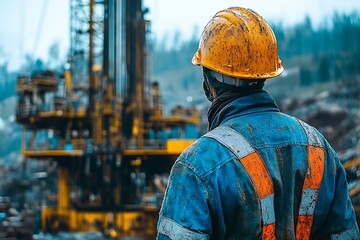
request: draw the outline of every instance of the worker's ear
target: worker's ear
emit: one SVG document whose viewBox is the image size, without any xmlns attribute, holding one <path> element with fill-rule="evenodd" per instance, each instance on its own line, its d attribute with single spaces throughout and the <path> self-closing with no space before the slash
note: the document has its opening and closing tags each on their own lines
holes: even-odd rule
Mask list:
<svg viewBox="0 0 360 240">
<path fill-rule="evenodd" d="M 210 88 L 205 80 L 202 81 L 202 86 L 206 96 L 209 101 L 212 102 L 214 99 L 212 92 Z"/>
</svg>

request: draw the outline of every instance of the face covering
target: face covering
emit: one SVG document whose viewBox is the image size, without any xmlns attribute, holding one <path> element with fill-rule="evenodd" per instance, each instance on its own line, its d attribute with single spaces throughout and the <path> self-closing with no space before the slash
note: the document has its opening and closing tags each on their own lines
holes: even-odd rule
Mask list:
<svg viewBox="0 0 360 240">
<path fill-rule="evenodd" d="M 263 92 L 262 87 L 264 82 L 259 83 L 262 85 L 242 87 L 229 87 L 228 89 L 224 88 L 222 93 L 215 97 L 212 94 L 210 87 L 209 80 L 207 77 L 207 69 L 203 69 L 203 79 L 202 83 L 203 89 L 208 100 L 212 103 L 210 107 L 208 113 L 208 117 L 209 125 L 210 127 L 216 115 L 227 105 L 231 102 L 238 98 L 246 96 L 254 93 Z"/>
<path fill-rule="evenodd" d="M 202 83 L 203 89 L 208 100 L 211 102 L 215 99 L 214 98 L 211 93 L 210 89 L 206 80 L 203 80 Z"/>
<path fill-rule="evenodd" d="M 237 88 L 233 88 L 227 91 L 226 91 L 219 96 L 218 96 L 213 100 L 211 105 L 208 111 L 208 119 L 209 125 L 210 127 L 212 123 L 217 114 L 227 105 L 231 102 L 238 98 L 246 96 L 254 93 L 258 93 L 263 91 L 264 90 L 255 88 L 241 89 Z"/>
</svg>

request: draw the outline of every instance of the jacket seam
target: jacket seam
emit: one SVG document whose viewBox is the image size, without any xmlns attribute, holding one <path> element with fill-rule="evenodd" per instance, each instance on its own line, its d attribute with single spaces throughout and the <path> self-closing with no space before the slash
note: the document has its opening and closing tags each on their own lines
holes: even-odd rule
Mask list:
<svg viewBox="0 0 360 240">
<path fill-rule="evenodd" d="M 236 155 L 235 157 L 230 157 L 223 161 L 219 164 L 212 168 L 201 176 L 204 181 L 208 176 L 217 171 L 230 162 L 237 160 L 237 159 Z M 231 154 L 233 154 L 232 152 Z"/>
<path fill-rule="evenodd" d="M 178 163 L 183 165 L 185 166 L 194 173 L 195 176 L 201 181 L 205 181 L 206 177 L 219 169 L 223 166 L 225 165 L 232 160 L 234 160 L 234 158 L 235 157 L 231 156 L 222 161 L 218 164 L 211 168 L 207 171 L 206 172 L 201 174 L 197 174 L 191 167 L 190 165 L 189 165 L 185 162 L 179 159 L 178 162 Z M 232 153 L 231 153 L 232 155 L 234 154 Z M 235 158 L 236 160 L 236 155 Z"/>
<path fill-rule="evenodd" d="M 190 171 L 193 173 L 196 178 L 201 184 L 204 189 L 208 189 L 204 186 L 204 183 L 203 183 L 205 179 L 206 178 L 203 178 L 199 175 L 188 165 L 184 162 L 183 162 L 180 160 L 176 162 L 179 162 L 177 163 L 183 165 L 185 167 Z M 206 193 L 207 195 L 209 194 L 207 193 Z"/>
<path fill-rule="evenodd" d="M 241 117 L 247 115 L 259 113 L 264 112 L 279 112 L 281 111 L 277 108 L 273 107 L 260 107 L 258 108 L 253 108 L 248 110 L 244 110 L 239 113 L 229 116 L 225 117 L 220 123 L 219 126 L 222 125 L 228 121 L 232 119 L 237 117 Z"/>
<path fill-rule="evenodd" d="M 280 144 L 265 144 L 257 146 L 253 146 L 256 150 L 260 150 L 264 148 L 273 148 L 282 147 L 290 145 L 303 146 L 308 146 L 308 144 L 306 143 L 302 143 L 294 141 L 285 141 L 287 142 L 283 142 Z"/>
<path fill-rule="evenodd" d="M 185 166 L 194 173 L 198 180 L 203 181 L 210 175 L 220 169 L 225 165 L 232 161 L 238 160 L 235 154 L 230 151 L 229 150 L 230 157 L 226 158 L 218 164 L 211 168 L 207 171 L 201 174 L 196 173 L 192 168 L 192 165 L 190 165 L 186 162 L 185 162 L 180 159 L 179 158 L 178 163 L 183 165 Z M 287 146 L 292 145 L 304 146 L 308 146 L 308 144 L 306 143 L 300 143 L 293 141 L 288 141 L 290 142 L 285 142 L 281 144 L 270 145 L 268 144 L 257 146 L 253 146 L 256 151 L 261 153 L 263 149 L 275 148 Z"/>
</svg>

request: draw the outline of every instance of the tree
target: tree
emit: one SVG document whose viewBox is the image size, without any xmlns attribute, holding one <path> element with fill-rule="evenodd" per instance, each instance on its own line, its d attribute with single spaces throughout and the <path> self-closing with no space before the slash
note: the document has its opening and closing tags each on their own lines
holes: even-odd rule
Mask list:
<svg viewBox="0 0 360 240">
<path fill-rule="evenodd" d="M 52 43 L 52 44 L 49 48 L 48 53 L 49 55 L 47 64 L 49 68 L 54 68 L 58 67 L 59 63 L 60 53 L 60 49 L 59 42 L 55 41 L 57 42 Z"/>
<path fill-rule="evenodd" d="M 321 82 L 325 82 L 329 80 L 330 76 L 329 69 L 329 62 L 327 58 L 328 57 L 324 57 L 320 60 L 319 71 L 320 77 L 319 81 Z"/>
<path fill-rule="evenodd" d="M 28 53 L 26 54 L 25 55 L 25 62 L 21 68 L 20 71 L 25 72 L 31 73 L 31 72 L 33 68 L 34 63 L 34 59 L 32 55 Z"/>
<path fill-rule="evenodd" d="M 311 84 L 312 83 L 312 79 L 311 72 L 310 70 L 304 67 L 301 67 L 300 70 L 300 82 L 302 86 L 306 86 Z"/>
<path fill-rule="evenodd" d="M 0 87 L 4 85 L 7 79 L 7 61 L 5 59 L 5 53 L 2 47 L 0 45 Z"/>
</svg>

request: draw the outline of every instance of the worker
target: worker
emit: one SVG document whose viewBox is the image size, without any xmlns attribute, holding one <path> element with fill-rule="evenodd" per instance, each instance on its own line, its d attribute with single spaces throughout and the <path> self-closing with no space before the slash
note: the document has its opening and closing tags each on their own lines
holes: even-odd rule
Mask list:
<svg viewBox="0 0 360 240">
<path fill-rule="evenodd" d="M 321 239 L 359 239 L 359 233 L 352 204 L 348 196 L 345 172 L 335 151 L 317 130 L 300 120 L 280 112 L 272 97 L 263 88 L 265 80 L 279 76 L 283 71 L 282 61 L 279 59 L 276 39 L 270 26 L 259 14 L 250 9 L 235 7 L 219 11 L 205 27 L 200 38 L 199 47 L 192 60 L 193 64 L 203 67 L 203 88 L 207 97 L 212 103 L 208 112 L 209 131 L 181 154 L 173 166 L 159 216 L 158 227 L 158 239 Z"/>
</svg>

